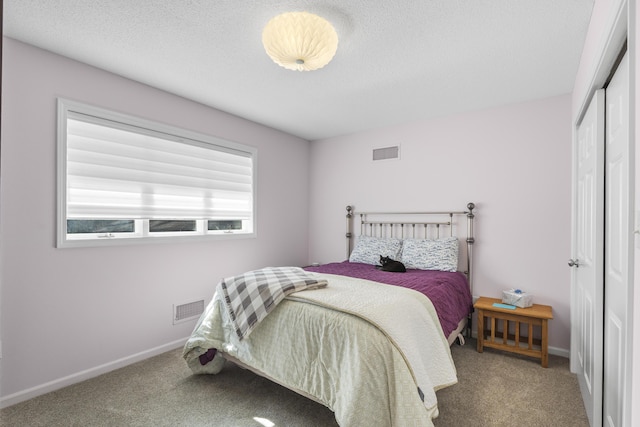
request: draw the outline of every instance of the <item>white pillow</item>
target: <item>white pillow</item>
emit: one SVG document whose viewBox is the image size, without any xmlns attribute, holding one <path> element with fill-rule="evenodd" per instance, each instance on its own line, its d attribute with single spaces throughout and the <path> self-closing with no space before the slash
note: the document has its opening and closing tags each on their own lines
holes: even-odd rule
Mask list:
<svg viewBox="0 0 640 427">
<path fill-rule="evenodd" d="M 402 240 L 393 238 L 382 238 L 367 236 L 359 236 L 354 249 L 349 258 L 350 262 L 370 264 L 375 265 L 379 264 L 380 256 L 387 256 L 394 260 L 398 260 L 402 249 Z"/>
<path fill-rule="evenodd" d="M 406 268 L 411 269 L 432 270 L 449 271 L 453 272 L 457 271 L 459 243 L 457 237 L 449 237 L 438 239 L 407 239 L 403 241 L 402 250 L 400 261 L 405 264 Z"/>
</svg>

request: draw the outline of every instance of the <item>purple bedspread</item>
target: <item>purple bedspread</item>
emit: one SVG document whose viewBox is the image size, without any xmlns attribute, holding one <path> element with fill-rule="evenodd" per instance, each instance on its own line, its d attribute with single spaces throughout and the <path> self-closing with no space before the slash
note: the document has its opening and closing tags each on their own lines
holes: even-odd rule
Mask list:
<svg viewBox="0 0 640 427">
<path fill-rule="evenodd" d="M 455 272 L 430 271 L 409 269 L 404 273 L 387 272 L 376 269 L 374 265 L 355 263 L 345 261 L 340 263 L 333 263 L 310 267 L 306 267 L 305 270 L 322 273 L 333 274 L 365 279 L 382 283 L 400 286 L 416 290 L 426 295 L 432 302 L 438 315 L 444 333 L 447 338 L 456 328 L 459 322 L 471 312 L 472 306 L 472 298 L 467 280 L 463 273 Z"/>
</svg>

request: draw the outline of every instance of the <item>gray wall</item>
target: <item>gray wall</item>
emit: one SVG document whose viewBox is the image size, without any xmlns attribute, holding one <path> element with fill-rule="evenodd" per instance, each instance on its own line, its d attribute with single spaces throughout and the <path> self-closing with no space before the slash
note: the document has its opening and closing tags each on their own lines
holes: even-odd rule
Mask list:
<svg viewBox="0 0 640 427">
<path fill-rule="evenodd" d="M 1 273 L 2 403 L 6 405 L 180 345 L 190 333 L 195 321 L 172 325 L 173 304 L 211 298 L 215 285 L 222 277 L 269 265 L 304 265 L 308 260 L 308 174 L 309 142 L 10 39 L 5 38 L 2 113 Z M 55 249 L 56 189 L 56 100 L 58 96 L 258 147 L 258 237 L 254 239 L 74 249 Z"/>
<path fill-rule="evenodd" d="M 384 211 L 464 210 L 468 202 L 476 202 L 476 243 L 474 247 L 474 294 L 499 298 L 503 289 L 519 288 L 534 294 L 534 302 L 553 305 L 554 318 L 549 327 L 549 344 L 555 353 L 567 356 L 570 345 L 570 270 L 566 263 L 570 252 L 571 170 L 571 96 L 565 95 L 556 97 L 401 125 L 347 136 L 312 142 L 311 151 L 310 260 L 320 262 L 340 260 L 345 258 L 345 206 L 352 203 L 357 210 Z M 401 144 L 401 160 L 372 162 L 371 149 Z"/>
</svg>

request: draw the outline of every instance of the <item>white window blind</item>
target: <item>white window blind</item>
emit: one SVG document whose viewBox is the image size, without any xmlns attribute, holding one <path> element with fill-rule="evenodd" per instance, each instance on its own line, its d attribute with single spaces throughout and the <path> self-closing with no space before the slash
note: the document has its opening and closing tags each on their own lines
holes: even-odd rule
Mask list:
<svg viewBox="0 0 640 427">
<path fill-rule="evenodd" d="M 92 239 L 86 232 L 68 231 L 68 224 L 85 221 L 94 226 L 101 220 L 135 220 L 135 230 L 125 237 L 145 237 L 153 234 L 154 228 L 149 221 L 164 220 L 175 221 L 190 220 L 201 221 L 196 228 L 200 234 L 231 233 L 253 233 L 255 188 L 255 149 L 168 126 L 126 116 L 60 99 L 59 106 L 60 147 L 59 164 L 60 211 L 59 233 L 73 239 Z M 119 237 L 112 232 L 105 237 Z"/>
<path fill-rule="evenodd" d="M 250 219 L 252 210 L 252 154 L 214 145 L 176 138 L 170 135 L 158 133 L 77 113 L 70 113 L 67 122 L 67 219 L 93 218 L 132 219 L 146 218 L 153 219 L 167 218 L 178 219 Z"/>
</svg>

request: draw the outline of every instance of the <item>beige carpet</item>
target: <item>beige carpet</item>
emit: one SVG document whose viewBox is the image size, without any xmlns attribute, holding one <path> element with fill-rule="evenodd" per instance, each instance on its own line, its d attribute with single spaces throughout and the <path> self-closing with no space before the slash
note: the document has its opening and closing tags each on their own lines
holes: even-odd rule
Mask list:
<svg viewBox="0 0 640 427">
<path fill-rule="evenodd" d="M 192 376 L 181 357 L 181 350 L 175 350 L 153 358 L 2 410 L 0 414 L 0 425 L 5 426 L 235 426 L 337 426 L 333 413 L 326 408 L 299 395 L 228 363 L 222 373 L 216 376 Z M 464 346 L 453 345 L 452 352 L 458 371 L 459 383 L 438 392 L 440 415 L 434 422 L 436 426 L 588 426 L 576 379 L 569 371 L 568 359 L 550 355 L 549 368 L 545 369 L 533 359 L 509 355 L 488 349 L 482 355 L 475 351 L 475 341 L 471 340 Z"/>
</svg>

